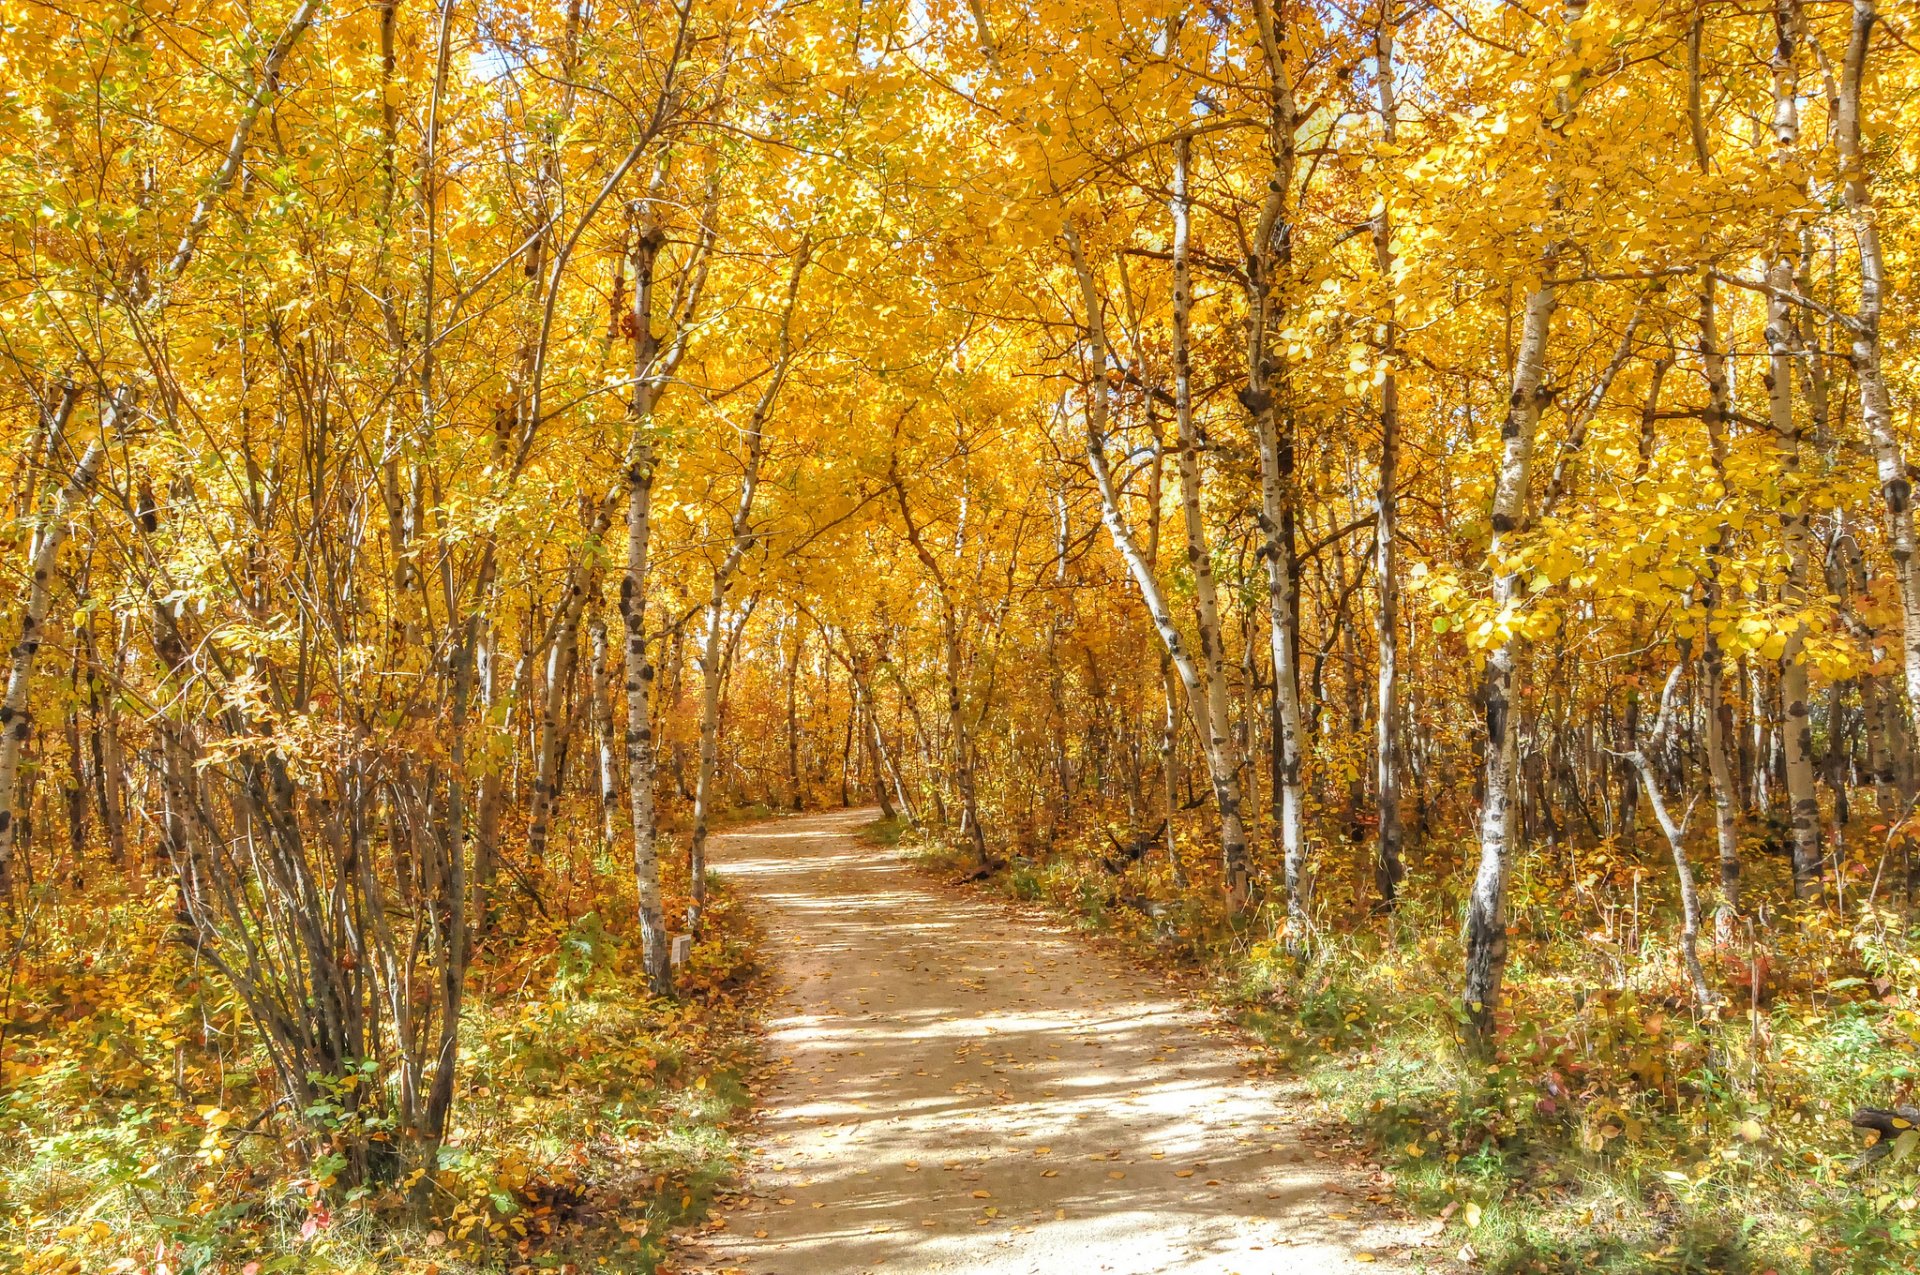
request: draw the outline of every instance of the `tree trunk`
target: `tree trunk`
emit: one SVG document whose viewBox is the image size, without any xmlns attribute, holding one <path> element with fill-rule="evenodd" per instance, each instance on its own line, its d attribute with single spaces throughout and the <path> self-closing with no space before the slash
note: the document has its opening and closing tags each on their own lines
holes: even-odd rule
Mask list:
<svg viewBox="0 0 1920 1275">
<path fill-rule="evenodd" d="M 1302 758 L 1303 736 L 1299 697 L 1297 563 L 1293 501 L 1294 463 L 1291 415 L 1285 439 L 1277 431 L 1274 387 L 1269 372 L 1268 334 L 1276 311 L 1284 311 L 1284 301 L 1273 296 L 1291 259 L 1292 228 L 1287 216 L 1296 159 L 1297 112 L 1276 20 L 1267 0 L 1254 0 L 1255 18 L 1268 79 L 1268 192 L 1254 230 L 1254 248 L 1246 262 L 1245 386 L 1238 395 L 1252 420 L 1260 461 L 1262 554 L 1268 581 L 1269 625 L 1278 712 L 1276 747 L 1280 761 L 1277 790 L 1288 914 L 1288 945 L 1296 948 L 1305 941 L 1308 924 L 1304 896 L 1305 846 L 1303 822 Z"/>
<path fill-rule="evenodd" d="M 1376 261 L 1385 294 L 1381 357 L 1383 369 L 1380 404 L 1381 435 L 1375 508 L 1375 567 L 1378 602 L 1376 617 L 1377 660 L 1374 752 L 1378 822 L 1375 863 L 1376 889 L 1385 908 L 1394 906 L 1404 873 L 1396 729 L 1398 718 L 1398 588 L 1396 551 L 1399 418 L 1392 230 L 1385 191 L 1372 230 Z M 1397 110 L 1393 62 L 1394 29 L 1383 10 L 1376 36 L 1376 80 L 1384 140 L 1392 147 L 1397 142 Z"/>
<path fill-rule="evenodd" d="M 1518 771 L 1518 711 L 1515 679 L 1519 637 L 1502 633 L 1487 654 L 1485 685 L 1485 752 L 1479 862 L 1468 903 L 1466 923 L 1467 960 L 1463 1000 L 1473 1046 L 1482 1052 L 1489 1047 L 1508 951 L 1506 892 L 1513 840 Z M 1520 579 L 1505 560 L 1515 535 L 1526 530 L 1530 520 L 1530 475 L 1534 437 L 1540 411 L 1545 358 L 1557 299 L 1550 284 L 1541 283 L 1527 297 L 1509 407 L 1502 429 L 1503 448 L 1492 512 L 1492 537 L 1488 552 L 1493 573 L 1492 602 L 1502 612 L 1520 598 Z M 1551 273 L 1551 252 L 1545 270 Z"/>
<path fill-rule="evenodd" d="M 796 616 L 796 634 L 787 670 L 786 705 L 787 738 L 786 742 L 787 808 L 798 813 L 805 806 L 799 766 L 799 729 L 797 709 L 797 685 L 804 648 L 805 633 Z"/>
<path fill-rule="evenodd" d="M 640 431 L 646 424 L 638 421 L 628 456 L 628 543 L 627 568 L 620 595 L 626 638 L 625 689 L 627 700 L 626 754 L 643 963 L 654 995 L 667 995 L 671 989 L 669 955 L 659 876 L 655 795 L 656 760 L 652 730 L 651 699 L 654 671 L 649 658 L 645 618 L 651 523 L 651 497 L 656 459 L 653 444 Z"/>
<path fill-rule="evenodd" d="M 13 648 L 4 698 L 0 703 L 0 895 L 11 895 L 16 832 L 15 791 L 21 755 L 31 731 L 30 691 L 33 673 L 52 596 L 53 580 L 59 552 L 69 535 L 72 520 L 78 508 L 89 500 L 106 451 L 103 442 L 95 439 L 78 459 L 70 478 L 36 528 L 29 551 L 26 603 L 19 621 L 20 638 Z M 129 401 L 124 390 L 102 404 L 102 437 L 111 437 Z"/>
<path fill-rule="evenodd" d="M 1109 353 L 1101 296 L 1077 232 L 1069 226 L 1065 232 L 1085 309 L 1086 365 L 1089 369 L 1085 392 L 1085 449 L 1101 500 L 1102 519 L 1139 592 L 1185 692 L 1188 708 L 1205 746 L 1215 735 L 1205 724 L 1210 711 L 1204 676 L 1173 619 L 1155 569 L 1138 544 L 1122 508 L 1120 491 L 1106 453 L 1106 436 L 1111 407 L 1111 390 L 1105 371 Z M 1237 810 L 1220 810 L 1223 863 L 1245 850 Z M 1210 772 L 1234 774 L 1238 767 L 1209 756 Z"/>
<path fill-rule="evenodd" d="M 1676 870 L 1676 879 L 1682 906 L 1681 954 L 1696 1005 L 1705 1010 L 1722 1000 L 1709 987 L 1697 953 L 1701 914 L 1696 887 L 1685 846 L 1684 827 L 1675 822 L 1666 805 L 1657 772 L 1637 739 L 1633 741 L 1629 757 L 1639 773 L 1655 817 L 1667 839 Z M 1657 752 L 1671 725 L 1672 698 L 1684 666 L 1679 666 L 1670 673 L 1662 698 L 1660 712 L 1649 746 Z"/>
<path fill-rule="evenodd" d="M 1783 489 L 1779 514 L 1788 566 L 1781 601 L 1796 611 L 1808 606 L 1810 582 L 1810 536 L 1798 483 L 1800 468 L 1800 430 L 1794 411 L 1795 318 L 1785 297 L 1793 291 L 1795 252 L 1783 229 L 1769 268 L 1765 337 L 1770 355 L 1765 379 L 1774 447 Z M 1780 663 L 1781 726 L 1795 894 L 1806 900 L 1821 894 L 1821 834 L 1810 718 L 1808 672 L 1803 658 L 1807 631 L 1805 621 L 1795 620 L 1787 635 Z M 1798 20 L 1796 0 L 1776 0 L 1775 39 L 1771 60 L 1774 106 L 1772 123 L 1775 165 L 1791 164 L 1799 133 L 1794 45 Z"/>
<path fill-rule="evenodd" d="M 1717 942 L 1731 943 L 1741 911 L 1741 867 L 1737 835 L 1736 784 L 1731 762 L 1733 728 L 1732 709 L 1725 692 L 1724 660 L 1717 627 L 1720 595 L 1719 564 L 1731 534 L 1729 524 L 1722 522 L 1709 553 L 1707 576 L 1703 586 L 1702 689 L 1706 720 L 1705 743 L 1714 810 L 1719 877 L 1719 896 L 1715 924 Z M 1725 488 L 1727 460 L 1727 427 L 1731 412 L 1725 356 L 1718 337 L 1716 284 L 1710 273 L 1701 279 L 1698 306 L 1700 352 L 1709 395 L 1705 415 L 1712 464 L 1718 482 Z"/>
<path fill-rule="evenodd" d="M 1920 713 L 1920 563 L 1914 562 L 1915 537 L 1911 482 L 1883 368 L 1880 329 L 1886 286 L 1886 268 L 1878 232 L 1870 174 L 1862 143 L 1863 88 L 1873 29 L 1880 20 L 1876 0 L 1853 0 L 1853 18 L 1841 76 L 1836 135 L 1842 192 L 1852 222 L 1860 266 L 1859 304 L 1851 331 L 1851 360 L 1859 390 L 1863 419 L 1873 449 L 1886 514 L 1889 549 L 1894 565 L 1902 615 L 1902 662 L 1910 713 Z"/>
<path fill-rule="evenodd" d="M 607 627 L 599 599 L 595 599 L 589 614 L 591 712 L 589 721 L 596 747 L 596 776 L 601 812 L 601 834 L 603 847 L 610 848 L 618 837 L 619 789 L 609 669 Z"/>
<path fill-rule="evenodd" d="M 1241 794 L 1239 746 L 1233 737 L 1231 704 L 1225 668 L 1224 645 L 1217 592 L 1201 505 L 1201 477 L 1192 405 L 1189 335 L 1192 286 L 1188 260 L 1191 227 L 1188 182 L 1190 139 L 1175 140 L 1172 195 L 1173 243 L 1173 363 L 1179 473 L 1187 558 L 1194 584 L 1196 628 L 1199 640 L 1206 712 L 1195 720 L 1204 744 L 1221 825 L 1223 887 L 1230 913 L 1237 915 L 1247 906 L 1250 888 Z"/>
<path fill-rule="evenodd" d="M 610 519 L 614 496 L 609 496 L 602 511 L 597 510 L 579 561 L 570 569 L 556 637 L 549 651 L 546 684 L 535 757 L 534 783 L 529 820 L 528 855 L 532 863 L 543 861 L 553 811 L 560 796 L 556 770 L 567 723 L 566 696 L 577 668 L 580 624 L 588 601 L 590 589 L 586 573 L 594 569 L 598 544 Z"/>
<path fill-rule="evenodd" d="M 934 582 L 940 610 L 944 682 L 953 776 L 961 804 L 961 833 L 967 839 L 976 868 L 985 869 L 990 862 L 985 837 L 979 814 L 972 742 L 964 710 L 962 687 L 964 652 L 958 612 L 947 575 L 924 540 L 919 523 L 915 520 L 904 481 L 899 474 L 896 457 L 889 472 L 910 545 Z"/>
</svg>

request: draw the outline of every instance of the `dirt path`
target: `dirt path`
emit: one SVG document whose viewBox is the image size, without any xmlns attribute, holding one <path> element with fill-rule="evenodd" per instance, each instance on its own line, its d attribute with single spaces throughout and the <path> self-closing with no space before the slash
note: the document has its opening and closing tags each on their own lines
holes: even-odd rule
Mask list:
<svg viewBox="0 0 1920 1275">
<path fill-rule="evenodd" d="M 730 832 L 714 846 L 713 861 L 760 909 L 780 990 L 768 1027 L 780 1074 L 763 1096 L 764 1126 L 746 1196 L 686 1262 L 692 1270 L 808 1275 L 902 1272 L 1248 1275 L 1392 1270 L 1406 1237 L 1390 1224 L 1367 1221 L 1366 1185 L 1295 1134 L 1289 1096 L 1244 1074 L 1242 1049 L 1200 1014 L 1102 952 L 993 900 L 958 898 L 853 834 L 873 811 L 795 817 Z"/>
</svg>

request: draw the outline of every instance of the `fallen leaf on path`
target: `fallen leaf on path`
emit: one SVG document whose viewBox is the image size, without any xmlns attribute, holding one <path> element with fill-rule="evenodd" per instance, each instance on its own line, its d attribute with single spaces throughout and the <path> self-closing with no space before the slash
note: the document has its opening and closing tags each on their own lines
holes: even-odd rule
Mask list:
<svg viewBox="0 0 1920 1275">
<path fill-rule="evenodd" d="M 1107 1177 L 1114 1180 L 1124 1179 L 1126 1175 L 1124 1171 L 1120 1170 L 1112 1170 L 1108 1172 Z"/>
<path fill-rule="evenodd" d="M 1189 1178 L 1194 1176 L 1195 1171 L 1191 1169 L 1177 1170 L 1175 1176 L 1179 1178 Z"/>
<path fill-rule="evenodd" d="M 991 1193 L 986 1190 L 976 1190 L 971 1193 L 973 1198 L 980 1199 L 986 1199 L 991 1198 Z"/>
<path fill-rule="evenodd" d="M 1043 1178 L 1053 1178 L 1058 1176 L 1058 1171 L 1050 1169 L 1043 1172 Z"/>
</svg>

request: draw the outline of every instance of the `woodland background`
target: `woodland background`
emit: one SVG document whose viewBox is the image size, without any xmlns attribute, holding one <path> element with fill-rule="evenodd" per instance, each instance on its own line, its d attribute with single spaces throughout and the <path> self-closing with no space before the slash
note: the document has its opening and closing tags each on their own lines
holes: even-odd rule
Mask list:
<svg viewBox="0 0 1920 1275">
<path fill-rule="evenodd" d="M 0 1012 L 0 1251 L 29 1271 L 491 1268 L 606 1260 L 645 1270 L 724 1176 L 750 1023 L 751 927 L 705 880 L 704 838 L 727 813 L 871 802 L 934 856 L 1218 974 L 1223 994 L 1391 1160 L 1405 1195 L 1487 1268 L 1881 1270 L 1912 1263 L 1920 968 L 1914 925 L 1920 603 L 1912 513 L 1918 49 L 1911 11 L 1866 0 L 1143 4 L 672 0 L 7 2 L 0 10 L 0 424 L 9 460 L 4 558 L 10 672 L 0 719 L 0 863 L 7 965 Z M 700 936 L 676 975 L 667 937 Z"/>
</svg>

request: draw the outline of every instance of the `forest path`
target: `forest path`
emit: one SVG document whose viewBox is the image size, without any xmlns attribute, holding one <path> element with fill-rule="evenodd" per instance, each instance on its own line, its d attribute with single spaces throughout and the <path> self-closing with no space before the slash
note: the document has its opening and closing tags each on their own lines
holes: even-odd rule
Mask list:
<svg viewBox="0 0 1920 1275">
<path fill-rule="evenodd" d="M 988 1275 L 1337 1272 L 1390 1269 L 1406 1235 L 1390 1222 L 1368 1222 L 1365 1181 L 1301 1137 L 1298 1097 L 1244 1074 L 1245 1050 L 1215 1022 L 1145 975 L 1034 914 L 946 889 L 856 833 L 876 812 L 838 811 L 755 824 L 715 837 L 710 858 L 758 910 L 779 989 L 768 1022 L 775 1076 L 765 1091 L 756 1162 L 724 1225 L 682 1254 L 687 1269 L 793 1275 L 957 1271 Z"/>
</svg>

